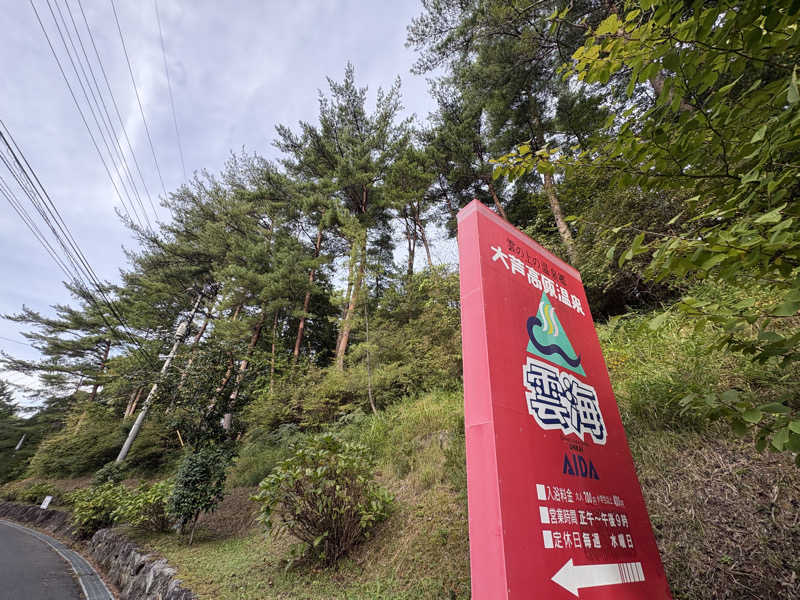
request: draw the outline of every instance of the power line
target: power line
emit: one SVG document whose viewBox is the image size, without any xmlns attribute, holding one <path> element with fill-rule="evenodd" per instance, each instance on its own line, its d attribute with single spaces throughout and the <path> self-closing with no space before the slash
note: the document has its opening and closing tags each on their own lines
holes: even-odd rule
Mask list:
<svg viewBox="0 0 800 600">
<path fill-rule="evenodd" d="M 59 266 L 76 288 L 86 296 L 88 301 L 98 310 L 101 317 L 111 333 L 117 337 L 115 329 L 106 319 L 96 300 L 89 290 L 81 271 L 86 273 L 103 298 L 110 311 L 121 323 L 130 341 L 142 352 L 141 346 L 136 340 L 106 295 L 102 285 L 69 231 L 43 187 L 42 191 L 52 207 L 52 212 L 43 199 L 23 165 L 30 166 L 3 122 L 0 119 L 0 140 L 11 155 L 17 168 L 13 168 L 3 154 L 3 161 L 20 187 L 27 195 L 41 217 L 46 223 L 72 265 L 72 270 L 59 258 L 55 257 L 51 244 L 45 239 L 44 244 Z M 39 234 L 37 238 L 41 242 L 44 237 L 34 223 L 34 227 Z M 41 186 L 37 176 L 31 171 L 36 182 Z M 28 217 L 27 221 L 33 221 L 22 206 L 23 211 Z M 22 160 L 15 154 L 15 149 L 20 153 Z M 73 256 L 70 245 L 78 256 Z M 66 234 L 68 243 L 62 238 Z M 150 358 L 143 354 L 149 363 Z M 10 192 L 14 192 L 4 183 Z M 5 129 L 5 135 L 1 129 Z M 14 147 L 9 142 L 9 138 Z"/>
<path fill-rule="evenodd" d="M 2 340 L 26 346 L 33 348 L 36 348 L 30 344 L 20 341 L 9 338 L 8 337 L 0 336 L 0 340 Z"/>
<path fill-rule="evenodd" d="M 186 180 L 186 171 L 183 152 L 174 102 L 170 77 L 169 72 L 161 23 L 158 7 L 158 1 L 154 0 L 154 5 L 158 26 L 164 66 L 167 82 L 172 115 L 176 134 L 177 142 L 184 180 Z"/>
<path fill-rule="evenodd" d="M 127 50 L 114 2 L 114 0 L 110 0 L 110 2 L 126 61 L 142 119 L 154 162 L 165 198 L 167 194 L 162 175 L 152 140 L 143 109 L 143 107 Z"/>
<path fill-rule="evenodd" d="M 122 195 L 119 190 L 103 155 L 86 118 L 75 93 L 52 43 L 39 14 L 32 0 L 29 1 L 45 37 L 52 54 L 80 116 L 106 172 L 117 195 L 131 223 L 133 219 Z"/>
<path fill-rule="evenodd" d="M 100 281 L 73 236 L 38 177 L 33 170 L 5 124 L 0 119 L 0 141 L 13 160 L 9 160 L 4 153 L 0 153 L 3 162 L 20 187 L 27 195 L 31 203 L 48 226 L 65 255 L 72 268 L 60 257 L 56 257 L 55 249 L 44 237 L 4 179 L 2 193 L 15 209 L 75 287 L 97 311 L 110 333 L 121 342 L 131 344 L 134 353 L 144 365 L 152 363 L 152 358 L 137 340 L 117 308 L 105 293 L 104 285 Z M 116 327 L 112 326 L 87 285 L 87 278 L 99 294 L 108 311 L 120 324 L 128 341 L 122 340 L 117 333 Z"/>
<path fill-rule="evenodd" d="M 49 242 L 43 235 L 36 224 L 12 192 L 10 188 L 0 174 L 0 192 L 7 200 L 17 214 L 18 214 L 25 224 L 59 267 L 69 279 L 71 276 L 68 267 L 63 262 L 52 247 Z"/>
<path fill-rule="evenodd" d="M 118 167 L 111 148 L 116 149 L 114 144 L 115 136 L 109 131 L 102 114 L 100 103 L 95 95 L 83 64 L 58 1 L 54 0 L 55 5 L 63 26 L 63 30 L 53 10 L 50 0 L 46 0 L 52 18 L 86 103 L 115 172 L 119 178 L 119 183 L 128 199 L 128 203 L 134 213 L 139 224 L 144 226 L 125 181 L 126 165 L 124 159 L 120 158 L 122 168 Z M 132 185 L 133 195 L 137 198 L 149 227 L 151 226 L 137 189 L 128 172 L 128 177 Z M 110 146 L 106 136 L 111 138 Z M 89 93 L 94 101 L 94 105 L 90 99 Z M 97 112 L 93 107 L 97 105 Z M 106 132 L 102 131 L 105 126 Z"/>
<path fill-rule="evenodd" d="M 69 30 L 69 27 L 59 5 L 57 0 L 55 0 L 59 15 L 64 25 L 64 29 L 75 54 L 87 85 L 100 115 L 103 126 L 112 142 L 111 146 L 115 153 L 129 182 L 143 214 L 150 227 L 152 227 L 138 189 L 119 141 L 119 138 L 110 117 L 109 111 L 99 85 L 79 31 L 70 5 L 68 0 L 63 0 L 66 8 L 91 79 L 90 81 L 73 41 L 73 37 Z"/>
<path fill-rule="evenodd" d="M 111 87 L 90 26 L 84 10 L 82 4 L 81 0 L 77 0 L 80 11 L 96 57 L 113 106 L 128 148 L 132 157 L 138 174 L 148 199 L 154 215 L 157 219 L 157 213 L 150 193 L 142 173 L 142 171 L 129 137 L 116 100 Z"/>
</svg>

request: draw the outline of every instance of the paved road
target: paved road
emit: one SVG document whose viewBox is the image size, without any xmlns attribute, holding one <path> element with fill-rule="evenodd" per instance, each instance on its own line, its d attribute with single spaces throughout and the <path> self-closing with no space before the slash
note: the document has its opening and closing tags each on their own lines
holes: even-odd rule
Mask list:
<svg viewBox="0 0 800 600">
<path fill-rule="evenodd" d="M 82 600 L 83 596 L 73 570 L 66 561 L 47 544 L 24 532 L 0 522 L 0 600 Z"/>
</svg>

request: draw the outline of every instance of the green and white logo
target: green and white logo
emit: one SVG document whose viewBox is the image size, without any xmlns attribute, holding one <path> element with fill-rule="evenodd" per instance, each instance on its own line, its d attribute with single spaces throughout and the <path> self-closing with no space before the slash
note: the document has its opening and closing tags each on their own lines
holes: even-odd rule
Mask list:
<svg viewBox="0 0 800 600">
<path fill-rule="evenodd" d="M 581 356 L 577 355 L 547 295 L 543 292 L 536 315 L 528 318 L 527 325 L 529 340 L 527 348 L 528 353 L 538 356 L 580 375 L 587 376 L 581 364 Z"/>
</svg>

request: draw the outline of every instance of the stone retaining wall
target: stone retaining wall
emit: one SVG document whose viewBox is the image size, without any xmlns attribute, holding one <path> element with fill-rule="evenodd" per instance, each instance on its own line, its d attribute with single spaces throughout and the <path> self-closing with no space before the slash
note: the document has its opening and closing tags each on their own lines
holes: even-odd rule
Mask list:
<svg viewBox="0 0 800 600">
<path fill-rule="evenodd" d="M 164 559 L 143 551 L 123 535 L 111 529 L 100 529 L 90 540 L 81 542 L 70 524 L 68 513 L 50 509 L 42 510 L 38 506 L 8 502 L 0 502 L 0 517 L 36 527 L 52 533 L 76 545 L 99 566 L 109 581 L 116 586 L 123 600 L 198 600 L 192 592 L 182 587 L 180 580 L 175 578 L 176 572 Z"/>
</svg>

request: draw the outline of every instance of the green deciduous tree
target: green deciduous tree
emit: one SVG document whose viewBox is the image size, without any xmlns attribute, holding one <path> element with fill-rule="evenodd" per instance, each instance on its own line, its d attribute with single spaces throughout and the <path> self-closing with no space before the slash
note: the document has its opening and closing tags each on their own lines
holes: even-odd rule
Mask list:
<svg viewBox="0 0 800 600">
<path fill-rule="evenodd" d="M 634 185 L 648 193 L 669 189 L 680 190 L 687 198 L 670 223 L 680 223 L 673 232 L 640 228 L 619 261 L 623 262 L 645 253 L 652 253 L 648 274 L 657 280 L 713 278 L 737 287 L 766 291 L 774 298 L 768 306 L 758 306 L 753 298 L 732 302 L 686 298 L 677 307 L 701 326 L 711 322 L 719 328 L 719 343 L 761 362 L 777 360 L 787 369 L 800 358 L 796 320 L 800 306 L 800 208 L 798 204 L 800 100 L 797 73 L 800 56 L 799 5 L 791 2 L 654 2 L 645 0 L 612 14 L 588 32 L 584 45 L 576 50 L 566 75 L 604 90 L 612 77 L 622 77 L 632 101 L 619 104 L 600 135 L 572 161 L 560 161 L 563 168 L 610 173 L 620 186 Z M 758 445 L 800 451 L 800 406 L 793 397 L 762 406 L 739 390 L 706 399 L 739 428 L 751 423 L 759 426 Z M 554 161 L 555 157 L 520 148 L 502 160 L 504 173 L 521 173 Z"/>
</svg>

